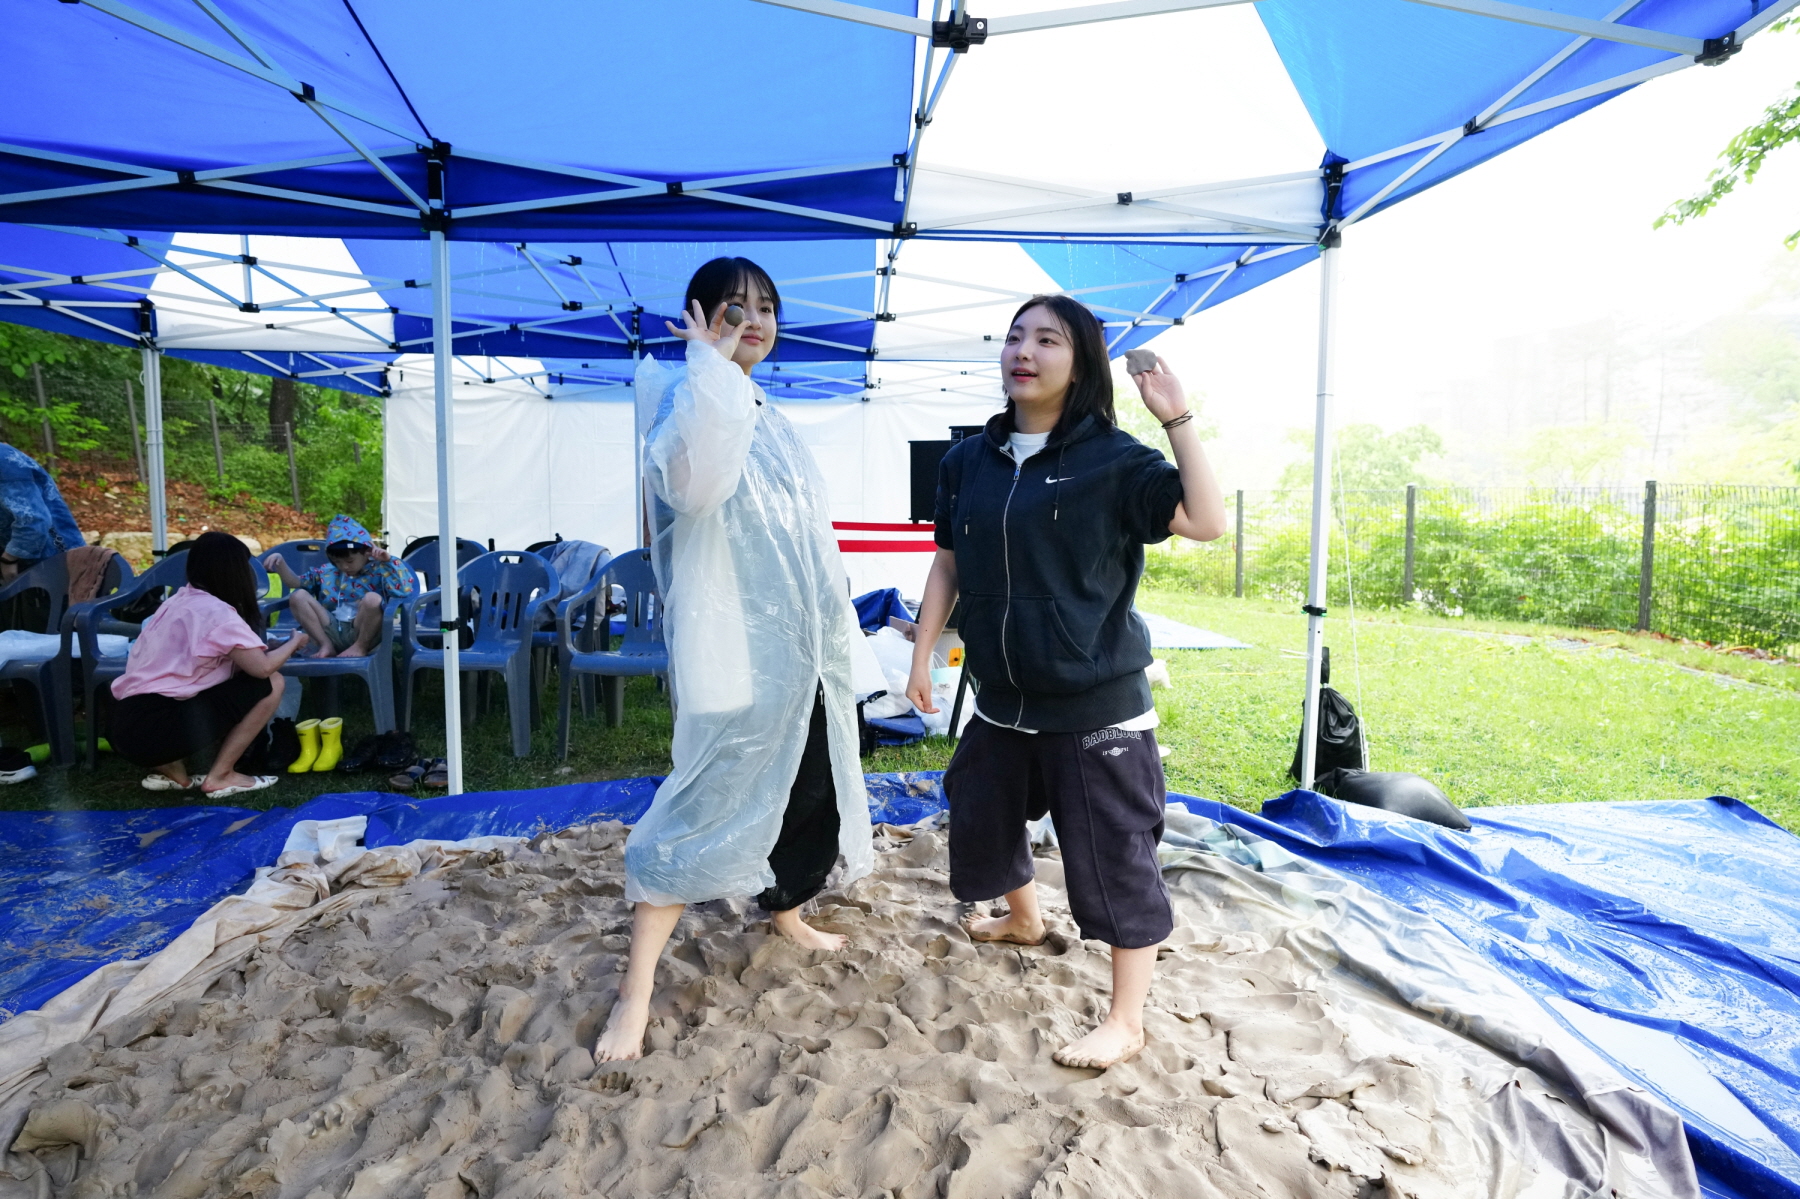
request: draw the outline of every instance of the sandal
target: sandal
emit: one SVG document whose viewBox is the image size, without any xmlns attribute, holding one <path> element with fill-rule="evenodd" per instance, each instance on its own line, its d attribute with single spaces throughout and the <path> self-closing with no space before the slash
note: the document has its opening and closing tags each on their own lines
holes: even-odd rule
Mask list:
<svg viewBox="0 0 1800 1199">
<path fill-rule="evenodd" d="M 447 767 L 447 759 L 431 759 L 421 781 L 423 786 L 433 788 L 449 788 L 449 775 Z"/>
<path fill-rule="evenodd" d="M 203 793 L 210 799 L 220 799 L 241 794 L 263 790 L 275 786 L 280 776 L 272 775 L 253 776 L 252 784 L 225 787 L 212 792 Z"/>
<path fill-rule="evenodd" d="M 198 788 L 204 783 L 205 775 L 190 775 L 190 782 L 185 786 L 159 772 L 153 771 L 142 779 L 140 785 L 145 790 L 155 792 L 188 791 Z"/>
<path fill-rule="evenodd" d="M 424 761 L 418 761 L 388 779 L 388 785 L 392 790 L 401 791 L 409 791 L 415 788 L 425 773 L 429 764 Z"/>
</svg>

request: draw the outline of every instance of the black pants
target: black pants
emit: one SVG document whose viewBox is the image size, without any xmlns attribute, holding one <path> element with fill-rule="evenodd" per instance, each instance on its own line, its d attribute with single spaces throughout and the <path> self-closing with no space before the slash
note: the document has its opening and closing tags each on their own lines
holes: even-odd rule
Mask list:
<svg viewBox="0 0 1800 1199">
<path fill-rule="evenodd" d="M 1172 909 L 1155 852 L 1164 828 L 1165 780 L 1153 732 L 1110 729 L 1063 733 L 1022 733 L 975 718 L 970 721 L 942 782 L 950 813 L 950 872 L 952 893 L 965 902 L 989 900 L 1026 885 L 1035 874 L 1025 823 L 1052 814 L 1058 836 L 1071 908 L 1083 937 L 1126 949 L 1159 944 L 1172 932 Z"/>
<path fill-rule="evenodd" d="M 186 758 L 221 741 L 273 690 L 270 680 L 236 672 L 230 679 L 186 699 L 146 693 L 113 702 L 109 736 L 115 752 L 140 767 L 150 768 Z M 234 768 L 236 763 L 215 763 L 219 768 Z"/>
<path fill-rule="evenodd" d="M 804 751 L 783 817 L 782 829 L 768 860 L 777 882 L 758 896 L 758 905 L 767 912 L 792 910 L 818 894 L 838 857 L 840 824 L 821 687 L 816 694 Z"/>
</svg>

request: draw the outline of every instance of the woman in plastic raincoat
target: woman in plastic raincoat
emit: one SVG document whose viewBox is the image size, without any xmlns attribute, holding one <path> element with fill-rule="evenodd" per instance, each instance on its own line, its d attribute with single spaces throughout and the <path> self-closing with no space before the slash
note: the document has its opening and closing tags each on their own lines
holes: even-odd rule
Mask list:
<svg viewBox="0 0 1800 1199">
<path fill-rule="evenodd" d="M 626 898 L 636 904 L 628 969 L 594 1057 L 600 1061 L 640 1057 L 658 958 L 687 903 L 756 893 L 778 932 L 814 949 L 838 949 L 844 938 L 813 929 L 799 918 L 799 906 L 819 892 L 841 852 L 851 880 L 872 868 L 872 846 L 851 686 L 850 637 L 859 635 L 828 516 L 824 486 L 812 456 L 748 374 L 775 343 L 779 296 L 767 273 L 745 258 L 720 258 L 703 265 L 688 286 L 683 328 L 667 327 L 687 342 L 685 372 L 645 361 L 636 379 L 639 407 L 656 412 L 645 441 L 645 474 L 655 497 L 654 565 L 663 596 L 674 708 L 673 769 L 626 844 Z"/>
</svg>

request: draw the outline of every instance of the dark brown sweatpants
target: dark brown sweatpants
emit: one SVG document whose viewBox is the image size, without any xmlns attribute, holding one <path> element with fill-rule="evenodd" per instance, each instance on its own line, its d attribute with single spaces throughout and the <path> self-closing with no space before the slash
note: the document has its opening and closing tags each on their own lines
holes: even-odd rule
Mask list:
<svg viewBox="0 0 1800 1199">
<path fill-rule="evenodd" d="M 1165 780 L 1153 732 L 1106 728 L 1084 732 L 1026 734 L 975 718 L 970 721 L 942 782 L 950 814 L 950 872 L 952 893 L 965 902 L 989 900 L 1020 887 L 1035 876 L 1026 823 L 1050 812 L 1056 826 L 1071 908 L 1083 937 L 1126 949 L 1158 944 L 1172 931 L 1172 909 L 1155 852 L 1164 828 Z"/>
</svg>

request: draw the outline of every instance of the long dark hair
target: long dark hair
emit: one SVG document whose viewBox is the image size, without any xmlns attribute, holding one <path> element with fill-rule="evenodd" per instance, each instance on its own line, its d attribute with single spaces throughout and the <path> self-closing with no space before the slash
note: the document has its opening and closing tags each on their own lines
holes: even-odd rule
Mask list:
<svg viewBox="0 0 1800 1199">
<path fill-rule="evenodd" d="M 698 269 L 689 282 L 684 299 L 684 311 L 690 310 L 696 300 L 709 323 L 717 307 L 729 297 L 739 294 L 748 300 L 752 290 L 758 291 L 773 303 L 779 322 L 781 305 L 779 293 L 773 280 L 764 268 L 748 258 L 724 256 L 712 259 Z"/>
<path fill-rule="evenodd" d="M 1070 296 L 1058 294 L 1035 295 L 1017 309 L 1008 325 L 1008 331 L 1031 307 L 1044 306 L 1050 310 L 1069 336 L 1073 355 L 1071 380 L 1061 414 L 1052 434 L 1052 439 L 1059 439 L 1086 417 L 1093 416 L 1106 427 L 1117 425 L 1111 371 L 1100 319 L 1092 311 Z M 1009 395 L 1006 409 L 1009 420 L 1014 418 L 1014 404 Z"/>
<path fill-rule="evenodd" d="M 255 581 L 248 548 L 237 538 L 223 532 L 209 531 L 201 534 L 186 553 L 187 583 L 223 601 L 235 609 L 255 633 L 260 633 L 265 629 L 264 619 L 258 605 Z"/>
</svg>

